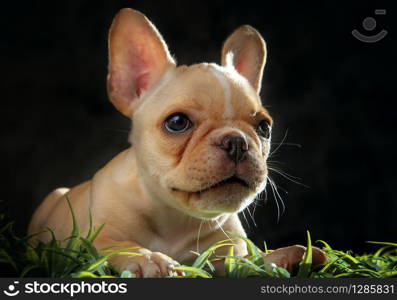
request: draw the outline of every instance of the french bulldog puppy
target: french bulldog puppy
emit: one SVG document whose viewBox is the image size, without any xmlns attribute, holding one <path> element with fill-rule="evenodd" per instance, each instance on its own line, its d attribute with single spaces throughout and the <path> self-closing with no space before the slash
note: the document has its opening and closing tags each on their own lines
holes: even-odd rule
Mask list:
<svg viewBox="0 0 397 300">
<path fill-rule="evenodd" d="M 226 239 L 229 232 L 237 235 L 246 236 L 237 214 L 253 202 L 256 196 L 265 189 L 268 172 L 266 162 L 269 155 L 272 120 L 268 112 L 262 105 L 259 95 L 266 56 L 265 42 L 257 31 L 248 25 L 242 26 L 232 33 L 224 43 L 221 56 L 221 65 L 213 63 L 202 63 L 189 66 L 177 66 L 164 41 L 154 25 L 141 12 L 123 8 L 115 17 L 109 33 L 109 71 L 107 81 L 108 94 L 111 101 L 118 110 L 133 121 L 129 139 L 132 146 L 118 155 L 95 174 L 92 179 L 72 188 L 59 188 L 48 195 L 33 215 L 28 231 L 31 235 L 51 227 L 58 239 L 66 238 L 71 232 L 71 216 L 66 199 L 69 199 L 75 213 L 79 228 L 87 230 L 91 213 L 94 226 L 106 224 L 94 243 L 99 250 L 113 245 L 117 249 L 132 247 L 142 256 L 113 256 L 110 261 L 118 271 L 129 270 L 139 277 L 163 277 L 169 275 L 177 264 L 191 262 L 195 257 L 190 250 L 201 251 L 218 241 Z M 301 260 L 305 250 L 301 245 L 278 249 L 264 256 L 267 261 L 289 269 Z M 235 255 L 243 256 L 247 254 L 245 243 L 235 238 Z M 314 263 L 320 263 L 326 261 L 326 255 L 318 249 L 314 250 Z M 51 235 L 47 232 L 33 237 L 44 241 L 49 241 Z M 217 269 L 222 273 L 222 263 L 217 263 Z M 226 249 L 219 249 L 218 254 L 225 254 Z"/>
</svg>

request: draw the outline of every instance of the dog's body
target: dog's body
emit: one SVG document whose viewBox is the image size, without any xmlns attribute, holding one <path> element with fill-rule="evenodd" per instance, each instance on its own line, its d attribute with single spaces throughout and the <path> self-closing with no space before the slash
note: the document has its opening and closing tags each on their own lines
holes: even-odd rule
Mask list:
<svg viewBox="0 0 397 300">
<path fill-rule="evenodd" d="M 48 227 L 52 228 L 59 239 L 67 237 L 71 229 L 71 217 L 66 199 L 70 200 L 80 228 L 87 230 L 91 213 L 94 226 L 106 225 L 94 243 L 98 249 L 114 245 L 120 248 L 135 247 L 143 256 L 117 256 L 110 261 L 119 270 L 128 269 L 143 277 L 165 276 L 177 262 L 190 262 L 194 257 L 190 250 L 203 250 L 215 242 L 227 238 L 227 232 L 242 236 L 246 235 L 236 214 L 251 203 L 265 187 L 267 179 L 266 161 L 270 148 L 270 130 L 272 121 L 266 109 L 262 106 L 259 94 L 266 55 L 265 43 L 257 31 L 250 26 L 242 26 L 227 39 L 222 50 L 222 65 L 202 63 L 191 66 L 177 66 L 169 53 L 166 45 L 154 26 L 139 12 L 124 8 L 116 17 L 109 34 L 109 66 L 108 87 L 109 97 L 119 111 L 134 120 L 130 140 L 132 147 L 122 152 L 95 174 L 92 180 L 81 184 L 71 189 L 58 189 L 48 196 L 34 214 L 28 233 L 38 232 Z M 275 251 L 268 260 L 288 267 L 300 260 L 304 248 L 296 246 Z M 235 255 L 246 255 L 245 244 L 236 240 Z M 36 237 L 45 241 L 51 238 L 48 233 Z"/>
<path fill-rule="evenodd" d="M 99 249 L 111 245 L 120 245 L 124 248 L 141 245 L 153 252 L 161 252 L 182 262 L 189 262 L 195 257 L 189 250 L 205 249 L 215 242 L 227 238 L 218 226 L 222 225 L 223 230 L 230 231 L 243 236 L 245 235 L 237 216 L 233 214 L 227 217 L 221 217 L 216 221 L 209 220 L 204 223 L 199 219 L 162 204 L 153 203 L 139 183 L 134 153 L 131 148 L 119 154 L 94 176 L 92 180 L 83 183 L 69 190 L 65 188 L 58 189 L 48 195 L 34 215 L 29 232 L 39 232 L 47 227 L 55 229 L 57 238 L 67 238 L 71 231 L 71 217 L 65 195 L 69 198 L 75 214 L 79 228 L 85 229 L 89 227 L 89 212 L 91 212 L 95 226 L 105 224 L 102 232 L 96 240 L 96 245 Z M 42 234 L 39 239 L 47 241 L 52 237 L 48 234 Z M 35 223 L 34 220 L 41 220 L 41 223 Z M 245 254 L 243 247 L 241 254 Z"/>
</svg>

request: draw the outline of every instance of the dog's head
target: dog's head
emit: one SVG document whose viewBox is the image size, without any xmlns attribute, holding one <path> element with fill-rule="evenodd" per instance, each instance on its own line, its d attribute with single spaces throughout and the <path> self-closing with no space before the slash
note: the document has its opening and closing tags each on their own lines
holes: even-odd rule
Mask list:
<svg viewBox="0 0 397 300">
<path fill-rule="evenodd" d="M 109 36 L 109 60 L 108 91 L 110 99 L 117 109 L 134 121 L 130 137 L 133 146 L 142 183 L 153 199 L 162 201 L 193 216 L 206 219 L 215 218 L 222 214 L 240 211 L 252 202 L 257 194 L 263 190 L 266 184 L 267 173 L 266 160 L 269 154 L 270 142 L 270 133 L 272 121 L 266 109 L 262 106 L 259 94 L 266 53 L 265 43 L 259 33 L 250 26 L 242 26 L 232 33 L 225 42 L 222 50 L 221 65 L 204 63 L 187 66 L 176 66 L 163 39 L 152 23 L 142 13 L 129 9 L 122 9 L 114 19 Z"/>
</svg>

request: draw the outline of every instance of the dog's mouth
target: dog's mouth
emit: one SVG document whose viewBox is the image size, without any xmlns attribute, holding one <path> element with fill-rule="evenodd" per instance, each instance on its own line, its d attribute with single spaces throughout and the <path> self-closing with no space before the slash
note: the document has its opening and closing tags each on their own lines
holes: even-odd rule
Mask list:
<svg viewBox="0 0 397 300">
<path fill-rule="evenodd" d="M 232 185 L 240 185 L 244 187 L 249 187 L 248 183 L 244 180 L 236 176 L 232 176 L 228 178 L 214 184 L 204 189 L 197 192 L 198 193 L 203 193 L 209 191 L 213 189 L 221 188 Z"/>
<path fill-rule="evenodd" d="M 229 177 L 207 187 L 203 189 L 195 191 L 184 191 L 186 192 L 200 194 L 207 192 L 211 190 L 217 189 L 234 186 L 241 186 L 247 188 L 251 187 L 250 186 L 246 181 L 241 178 L 236 176 L 237 175 L 232 175 L 234 176 Z M 177 188 L 170 188 L 174 191 L 183 191 Z"/>
</svg>

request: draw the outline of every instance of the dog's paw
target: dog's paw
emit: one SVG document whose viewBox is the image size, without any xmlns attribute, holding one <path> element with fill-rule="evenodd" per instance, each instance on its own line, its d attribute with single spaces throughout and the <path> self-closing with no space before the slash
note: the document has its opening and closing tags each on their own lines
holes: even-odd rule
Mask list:
<svg viewBox="0 0 397 300">
<path fill-rule="evenodd" d="M 168 256 L 160 252 L 152 252 L 146 249 L 140 249 L 138 252 L 142 255 L 124 257 L 122 264 L 120 266 L 121 271 L 128 270 L 138 278 L 159 278 L 163 277 L 176 275 L 180 275 L 180 272 L 174 270 L 174 267 L 181 265 L 179 263 Z"/>
<path fill-rule="evenodd" d="M 289 247 L 279 248 L 270 253 L 263 253 L 264 260 L 269 263 L 273 263 L 280 267 L 287 269 L 290 273 L 292 271 L 294 266 L 301 262 L 306 251 L 306 247 L 299 245 L 294 245 Z M 322 264 L 327 261 L 327 255 L 323 251 L 316 247 L 313 247 L 312 257 L 312 261 L 314 265 Z"/>
</svg>

